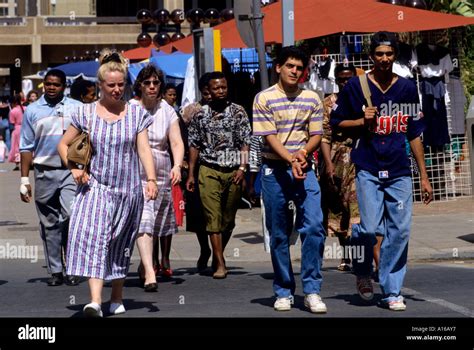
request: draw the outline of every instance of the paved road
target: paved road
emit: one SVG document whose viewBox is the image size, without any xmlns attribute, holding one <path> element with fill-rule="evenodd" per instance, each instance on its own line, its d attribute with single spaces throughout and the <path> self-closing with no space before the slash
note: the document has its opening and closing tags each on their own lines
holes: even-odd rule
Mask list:
<svg viewBox="0 0 474 350">
<path fill-rule="evenodd" d="M 198 275 L 192 261 L 180 261 L 175 263 L 174 276 L 168 280 L 159 279 L 159 293 L 146 293 L 138 285 L 135 262 L 127 279 L 124 294 L 127 313 L 117 317 L 381 317 L 424 317 L 441 318 L 474 317 L 474 300 L 472 296 L 472 277 L 474 273 L 474 262 L 467 261 L 462 264 L 445 263 L 425 264 L 411 264 L 406 279 L 404 294 L 407 300 L 407 311 L 398 313 L 360 302 L 355 290 L 355 277 L 349 273 L 337 272 L 335 264 L 327 263 L 323 270 L 324 285 L 321 295 L 327 304 L 329 311 L 326 315 L 312 315 L 303 307 L 303 296 L 299 279 L 297 283 L 295 306 L 290 312 L 277 312 L 273 310 L 272 283 L 272 264 L 255 262 L 230 263 L 228 279 L 215 281 L 210 275 Z M 83 305 L 89 302 L 89 294 L 86 282 L 74 287 L 69 286 L 49 287 L 45 284 L 46 278 L 42 259 L 35 263 L 24 260 L 9 260 L 2 263 L 0 269 L 0 292 L 2 296 L 2 306 L 0 310 L 0 317 L 73 317 L 80 316 Z M 107 310 L 110 287 L 105 287 L 104 292 L 104 309 Z M 380 290 L 376 287 L 376 298 L 380 298 Z M 295 263 L 296 272 L 300 267 Z"/>
<path fill-rule="evenodd" d="M 124 301 L 128 312 L 123 315 L 111 317 L 104 313 L 109 322 L 128 322 L 122 325 L 125 333 L 129 329 L 140 335 L 139 327 L 144 325 L 142 318 L 153 323 L 145 323 L 158 335 L 163 327 L 168 327 L 164 334 L 180 336 L 180 327 L 187 327 L 187 334 L 202 334 L 207 324 L 219 327 L 232 326 L 231 318 L 239 320 L 238 326 L 245 326 L 247 334 L 259 332 L 260 327 L 269 327 L 266 332 L 275 333 L 274 327 L 310 327 L 319 335 L 336 337 L 340 334 L 358 336 L 362 344 L 365 340 L 361 336 L 381 335 L 407 343 L 402 336 L 417 333 L 409 331 L 411 326 L 437 324 L 448 326 L 461 320 L 465 330 L 474 328 L 473 276 L 474 272 L 474 202 L 472 198 L 435 204 L 428 207 L 415 205 L 409 253 L 409 268 L 403 292 L 407 301 L 407 311 L 398 313 L 360 302 L 355 292 L 355 277 L 348 273 L 341 273 L 335 269 L 339 259 L 329 256 L 325 257 L 323 269 L 324 284 L 321 294 L 329 309 L 326 315 L 313 315 L 304 308 L 301 286 L 298 281 L 294 308 L 290 312 L 279 313 L 273 310 L 271 255 L 263 251 L 259 209 L 242 209 L 238 212 L 236 229 L 225 253 L 230 272 L 226 280 L 213 280 L 210 275 L 198 275 L 194 267 L 198 254 L 197 242 L 193 234 L 182 231 L 173 238 L 171 261 L 175 276 L 169 280 L 159 279 L 159 293 L 145 293 L 138 285 L 136 270 L 138 259 L 136 248 L 124 293 Z M 108 323 L 95 323 L 81 318 L 81 309 L 90 300 L 86 281 L 75 287 L 63 286 L 49 288 L 46 284 L 46 272 L 34 205 L 21 203 L 18 198 L 18 173 L 9 171 L 10 165 L 0 164 L 0 250 L 8 247 L 33 249 L 33 261 L 5 256 L 0 257 L 0 350 L 21 348 L 17 338 L 17 326 L 38 317 L 41 324 L 51 322 L 55 325 L 72 326 L 68 329 L 61 329 L 62 341 L 68 343 L 76 337 L 75 327 L 86 327 L 85 336 L 92 334 L 95 326 L 107 327 Z M 299 244 L 291 248 L 296 272 L 299 271 Z M 110 286 L 104 289 L 104 310 L 107 310 Z M 337 239 L 328 236 L 326 247 L 337 246 Z M 474 346 L 473 332 L 469 332 L 469 350 Z M 457 343 L 442 343 L 450 348 L 460 348 Z M 13 347 L 4 342 L 4 336 L 13 341 Z M 282 335 L 294 334 L 294 330 L 281 332 Z M 207 317 L 203 322 L 195 321 L 197 317 Z M 376 286 L 376 299 L 380 297 L 380 291 Z M 224 321 L 216 321 L 215 317 L 224 317 Z M 398 319 L 403 325 L 392 323 Z"/>
</svg>

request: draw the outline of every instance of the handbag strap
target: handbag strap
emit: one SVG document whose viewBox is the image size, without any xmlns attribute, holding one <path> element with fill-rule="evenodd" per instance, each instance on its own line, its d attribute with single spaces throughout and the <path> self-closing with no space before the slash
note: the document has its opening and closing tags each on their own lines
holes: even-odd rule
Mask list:
<svg viewBox="0 0 474 350">
<path fill-rule="evenodd" d="M 368 84 L 367 75 L 365 74 L 363 74 L 359 76 L 359 78 L 363 94 L 367 102 L 367 106 L 370 107 L 372 107 L 371 94 L 370 89 Z"/>
<path fill-rule="evenodd" d="M 91 104 L 84 104 L 82 107 L 83 112 L 85 119 L 86 117 L 87 125 L 87 133 L 90 134 L 92 126 L 92 111 L 93 103 L 89 103 Z"/>
</svg>

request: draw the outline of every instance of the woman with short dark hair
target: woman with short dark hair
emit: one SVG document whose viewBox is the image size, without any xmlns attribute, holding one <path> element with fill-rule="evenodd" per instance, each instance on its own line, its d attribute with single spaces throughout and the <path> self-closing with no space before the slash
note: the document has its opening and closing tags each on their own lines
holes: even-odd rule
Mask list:
<svg viewBox="0 0 474 350">
<path fill-rule="evenodd" d="M 178 232 L 172 198 L 172 186 L 178 185 L 181 180 L 181 170 L 184 153 L 184 146 L 181 135 L 178 116 L 173 108 L 161 99 L 164 83 L 163 74 L 152 65 L 148 65 L 139 72 L 134 87 L 135 94 L 141 99 L 130 101 L 142 106 L 152 115 L 153 121 L 148 130 L 148 137 L 152 151 L 159 190 L 158 199 L 145 203 L 137 243 L 141 258 L 141 264 L 139 270 L 139 276 L 144 286 L 145 292 L 153 292 L 157 290 L 156 275 L 153 263 L 153 243 L 155 239 L 157 246 L 161 245 L 161 272 L 166 277 L 171 277 L 172 273 L 169 259 L 171 248 L 172 236 Z M 174 162 L 172 167 L 169 151 L 170 147 Z M 158 247 L 154 254 L 158 256 Z"/>
</svg>

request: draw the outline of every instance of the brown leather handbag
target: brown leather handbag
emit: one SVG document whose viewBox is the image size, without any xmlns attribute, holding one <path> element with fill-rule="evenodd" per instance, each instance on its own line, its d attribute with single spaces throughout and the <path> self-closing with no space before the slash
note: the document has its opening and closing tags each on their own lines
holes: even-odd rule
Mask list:
<svg viewBox="0 0 474 350">
<path fill-rule="evenodd" d="M 89 131 L 85 131 L 83 130 L 80 135 L 76 136 L 71 142 L 68 146 L 67 157 L 68 161 L 81 165 L 85 168 L 89 165 L 92 155 L 92 145 L 90 139 Z M 89 123 L 90 125 L 91 115 L 89 115 Z M 91 129 L 89 124 L 88 130 Z"/>
<path fill-rule="evenodd" d="M 92 153 L 92 149 L 88 132 L 83 132 L 74 138 L 69 145 L 67 155 L 68 161 L 78 164 L 83 165 L 84 167 L 88 166 L 91 159 Z"/>
</svg>

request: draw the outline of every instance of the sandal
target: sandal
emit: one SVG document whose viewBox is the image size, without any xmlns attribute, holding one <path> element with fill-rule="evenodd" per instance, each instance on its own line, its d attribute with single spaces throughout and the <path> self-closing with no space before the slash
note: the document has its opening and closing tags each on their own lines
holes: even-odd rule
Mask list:
<svg viewBox="0 0 474 350">
<path fill-rule="evenodd" d="M 339 271 L 348 272 L 346 271 L 351 271 L 351 269 L 350 265 L 344 262 L 342 262 L 342 264 L 341 262 L 337 268 Z"/>
<path fill-rule="evenodd" d="M 168 269 L 161 269 L 161 272 L 164 277 L 170 278 L 173 274 L 173 272 L 171 268 L 166 268 Z"/>
</svg>

